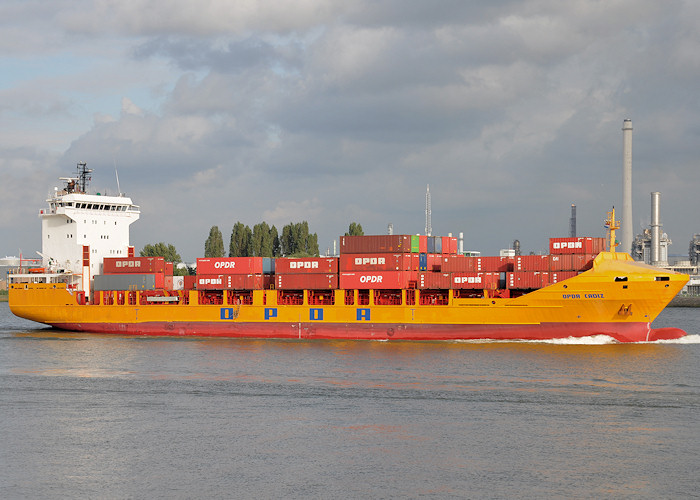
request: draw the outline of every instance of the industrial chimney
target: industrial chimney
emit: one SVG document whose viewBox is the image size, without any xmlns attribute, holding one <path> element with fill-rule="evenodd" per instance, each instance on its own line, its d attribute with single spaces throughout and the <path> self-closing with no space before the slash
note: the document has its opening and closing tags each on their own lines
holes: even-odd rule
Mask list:
<svg viewBox="0 0 700 500">
<path fill-rule="evenodd" d="M 569 237 L 573 237 L 572 238 L 576 237 L 576 205 L 572 203 L 571 208 L 571 214 L 569 228 Z"/>
<path fill-rule="evenodd" d="M 633 239 L 632 193 L 632 123 L 630 119 L 625 119 L 623 123 L 623 189 L 621 227 L 622 236 L 621 247 L 623 252 L 631 252 Z"/>
<path fill-rule="evenodd" d="M 660 192 L 651 192 L 651 253 L 650 261 L 651 265 L 657 266 L 660 265 L 660 240 L 661 236 L 660 229 L 661 226 L 660 221 Z"/>
</svg>

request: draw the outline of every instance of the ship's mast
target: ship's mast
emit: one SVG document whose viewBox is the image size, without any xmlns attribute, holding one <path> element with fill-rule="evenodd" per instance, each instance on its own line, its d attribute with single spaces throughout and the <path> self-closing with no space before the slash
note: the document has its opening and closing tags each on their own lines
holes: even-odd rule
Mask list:
<svg viewBox="0 0 700 500">
<path fill-rule="evenodd" d="M 85 194 L 87 191 L 87 185 L 91 178 L 90 174 L 94 171 L 87 168 L 86 162 L 80 162 L 77 164 L 78 178 L 78 188 L 81 193 Z"/>
<path fill-rule="evenodd" d="M 615 208 L 613 207 L 611 211 L 607 213 L 607 218 L 604 223 L 605 227 L 608 231 L 608 240 L 609 244 L 610 252 L 615 252 L 615 248 L 620 244 L 616 239 L 615 234 L 616 230 L 620 229 L 620 222 L 615 220 Z"/>
</svg>

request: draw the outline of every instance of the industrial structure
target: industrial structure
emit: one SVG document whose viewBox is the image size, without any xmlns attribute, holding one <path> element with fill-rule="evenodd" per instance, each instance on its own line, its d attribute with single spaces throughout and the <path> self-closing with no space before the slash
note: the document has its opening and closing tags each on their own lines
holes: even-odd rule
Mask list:
<svg viewBox="0 0 700 500">
<path fill-rule="evenodd" d="M 668 254 L 668 248 L 672 243 L 667 234 L 661 232 L 660 213 L 660 192 L 651 192 L 651 222 L 650 227 L 644 230 L 643 233 L 636 236 L 633 242 L 631 250 L 631 254 L 634 259 L 652 265 L 659 267 L 668 267 L 669 263 Z"/>
<path fill-rule="evenodd" d="M 627 252 L 631 251 L 633 236 L 632 192 L 632 123 L 630 119 L 625 119 L 623 123 L 623 202 L 621 222 L 622 236 L 621 245 L 622 251 Z"/>
<path fill-rule="evenodd" d="M 569 222 L 569 237 L 573 238 L 577 236 L 576 232 L 576 205 L 572 203 L 571 208 L 571 214 Z"/>
<path fill-rule="evenodd" d="M 425 202 L 425 214 L 426 218 L 425 229 L 425 236 L 432 236 L 431 213 L 431 198 L 429 188 L 429 183 L 427 186 Z"/>
</svg>

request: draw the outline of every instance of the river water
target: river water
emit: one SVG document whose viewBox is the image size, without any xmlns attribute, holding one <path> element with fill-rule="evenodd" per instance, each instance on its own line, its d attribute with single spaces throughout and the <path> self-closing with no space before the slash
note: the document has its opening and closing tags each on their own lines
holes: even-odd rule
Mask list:
<svg viewBox="0 0 700 500">
<path fill-rule="evenodd" d="M 0 307 L 0 498 L 438 498 L 689 498 L 700 494 L 700 309 L 667 308 L 653 326 L 681 326 L 690 336 L 676 341 L 629 345 L 603 338 L 549 342 L 434 342 L 302 341 L 143 338 L 61 333 L 12 316 L 5 302 Z"/>
</svg>

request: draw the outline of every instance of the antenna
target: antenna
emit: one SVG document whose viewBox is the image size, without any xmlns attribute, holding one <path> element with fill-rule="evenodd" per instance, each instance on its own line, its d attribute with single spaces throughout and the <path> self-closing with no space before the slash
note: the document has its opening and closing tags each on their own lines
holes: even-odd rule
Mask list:
<svg viewBox="0 0 700 500">
<path fill-rule="evenodd" d="M 116 180 L 117 184 L 118 196 L 122 197 L 122 193 L 120 187 L 119 181 L 117 168 L 116 159 L 114 159 L 114 164 Z"/>
<path fill-rule="evenodd" d="M 429 190 L 429 185 L 428 183 L 426 194 L 426 206 L 425 211 L 426 217 L 425 234 L 430 237 L 432 232 L 431 219 L 431 196 Z"/>
<path fill-rule="evenodd" d="M 92 169 L 88 169 L 86 162 L 80 162 L 77 164 L 78 176 L 78 188 L 80 193 L 86 193 L 88 183 L 91 179 L 90 175 L 93 171 Z"/>
</svg>

